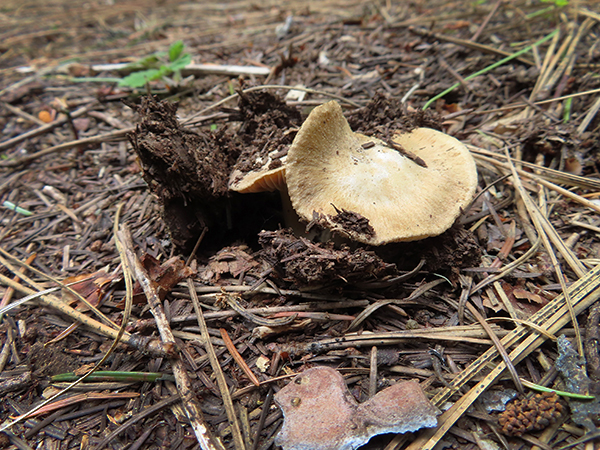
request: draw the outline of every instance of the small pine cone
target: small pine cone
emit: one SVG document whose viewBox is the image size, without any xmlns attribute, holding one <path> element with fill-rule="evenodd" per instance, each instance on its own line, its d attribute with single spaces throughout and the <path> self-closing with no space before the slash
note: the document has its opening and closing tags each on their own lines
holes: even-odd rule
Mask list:
<svg viewBox="0 0 600 450">
<path fill-rule="evenodd" d="M 528 399 L 516 400 L 508 404 L 505 411 L 499 415 L 498 420 L 504 434 L 511 436 L 520 436 L 526 432 L 542 430 L 559 419 L 562 413 L 563 407 L 557 394 L 544 392 L 536 395 Z"/>
</svg>

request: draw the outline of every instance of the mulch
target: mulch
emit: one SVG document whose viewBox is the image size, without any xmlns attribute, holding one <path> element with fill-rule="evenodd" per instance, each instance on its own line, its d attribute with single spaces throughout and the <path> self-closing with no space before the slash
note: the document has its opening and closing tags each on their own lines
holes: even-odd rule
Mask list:
<svg viewBox="0 0 600 450">
<path fill-rule="evenodd" d="M 287 3 L 150 1 L 20 3 L 10 0 L 0 9 L 0 291 L 2 307 L 31 296 L 0 316 L 0 446 L 8 448 L 200 448 L 180 395 L 193 398 L 213 436 L 232 449 L 270 449 L 284 419 L 271 398 L 299 372 L 320 365 L 338 369 L 359 404 L 398 381 L 417 380 L 433 404 L 444 410 L 438 430 L 374 437 L 364 449 L 475 448 L 582 448 L 595 436 L 599 407 L 595 398 L 586 401 L 530 390 L 531 384 L 592 396 L 600 392 L 600 273 L 599 169 L 600 131 L 600 18 L 591 0 L 561 6 L 559 2 L 347 2 Z M 439 129 L 466 143 L 478 165 L 479 187 L 476 199 L 447 233 L 424 240 L 375 247 L 349 242 L 320 242 L 287 230 L 279 193 L 238 194 L 226 190 L 232 171 L 247 172 L 271 155 L 284 156 L 303 120 L 315 106 L 336 98 L 354 130 L 387 141 L 394 131 L 423 126 Z M 235 74 L 188 67 L 178 82 L 167 77 L 137 91 L 102 79 L 124 75 L 108 64 L 129 63 L 167 48 L 182 39 L 195 64 L 237 65 Z M 132 373 L 85 379 L 26 420 L 6 426 L 100 363 L 96 370 Z M 341 210 L 337 219 L 348 227 L 368 227 L 364 217 Z M 129 308 L 132 302 L 121 343 L 110 348 Z M 183 393 L 178 372 L 185 372 L 189 390 Z M 165 342 L 165 326 L 175 342 Z M 517 57 L 489 67 L 524 49 Z"/>
</svg>

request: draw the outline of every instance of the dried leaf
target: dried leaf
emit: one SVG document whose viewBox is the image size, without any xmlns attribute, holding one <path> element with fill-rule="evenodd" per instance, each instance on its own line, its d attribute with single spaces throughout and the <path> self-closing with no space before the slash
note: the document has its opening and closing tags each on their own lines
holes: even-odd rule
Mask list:
<svg viewBox="0 0 600 450">
<path fill-rule="evenodd" d="M 98 306 L 99 301 L 103 298 L 109 285 L 118 280 L 118 277 L 113 275 L 109 275 L 106 270 L 102 269 L 92 274 L 84 274 L 66 278 L 63 282 L 66 285 L 82 280 L 80 283 L 70 285 L 71 289 L 78 293 L 89 302 L 92 306 Z M 70 304 L 78 301 L 73 294 L 65 289 L 63 292 L 63 300 Z"/>
<path fill-rule="evenodd" d="M 386 433 L 406 433 L 426 427 L 436 427 L 439 412 L 428 400 L 418 383 L 413 381 L 401 382 L 383 390 L 364 403 L 358 404 L 349 391 L 342 376 L 334 369 L 327 367 L 315 367 L 302 373 L 275 395 L 275 400 L 284 413 L 284 424 L 275 442 L 286 450 L 353 450 L 366 443 L 373 436 Z"/>
</svg>

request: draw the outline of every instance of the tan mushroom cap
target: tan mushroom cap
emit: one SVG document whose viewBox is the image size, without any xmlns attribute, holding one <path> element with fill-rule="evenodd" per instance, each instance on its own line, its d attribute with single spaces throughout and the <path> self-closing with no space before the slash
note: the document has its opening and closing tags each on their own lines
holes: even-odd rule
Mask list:
<svg viewBox="0 0 600 450">
<path fill-rule="evenodd" d="M 379 140 L 352 132 L 337 102 L 331 101 L 314 109 L 300 129 L 287 155 L 286 168 L 286 181 L 293 208 L 303 220 L 313 220 L 313 211 L 326 215 L 326 226 L 349 235 L 352 240 L 374 245 L 380 245 L 393 242 L 417 240 L 440 234 L 450 228 L 461 212 L 472 200 L 477 186 L 477 172 L 475 163 L 467 148 L 457 139 L 432 129 L 421 128 L 393 137 L 394 142 L 425 161 L 427 167 L 422 167 Z M 356 213 L 368 219 L 375 232 L 371 235 L 341 228 L 331 218 L 337 214 L 336 208 Z"/>
<path fill-rule="evenodd" d="M 241 193 L 251 193 L 279 191 L 286 191 L 285 167 L 283 164 L 274 169 L 268 169 L 269 164 L 266 164 L 258 170 L 251 171 L 244 173 L 238 169 L 233 171 L 230 176 L 229 189 Z"/>
</svg>

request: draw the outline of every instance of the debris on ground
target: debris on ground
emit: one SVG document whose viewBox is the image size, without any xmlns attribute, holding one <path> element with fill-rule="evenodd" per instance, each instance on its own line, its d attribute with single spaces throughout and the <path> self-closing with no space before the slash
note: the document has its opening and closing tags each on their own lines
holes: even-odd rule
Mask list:
<svg viewBox="0 0 600 450">
<path fill-rule="evenodd" d="M 387 433 L 405 433 L 436 426 L 439 412 L 428 400 L 418 383 L 413 381 L 407 381 L 395 384 L 381 391 L 365 402 L 358 404 L 348 389 L 342 375 L 332 368 L 321 366 L 305 370 L 291 381 L 273 397 L 285 415 L 283 426 L 276 439 L 276 444 L 282 446 L 284 450 L 353 450 L 366 443 L 374 436 Z"/>
<path fill-rule="evenodd" d="M 384 261 L 373 252 L 359 247 L 352 251 L 346 244 L 337 249 L 332 242 L 324 243 L 314 243 L 303 237 L 296 237 L 290 229 L 275 231 L 264 231 L 259 234 L 259 243 L 264 247 L 260 257 L 270 262 L 282 279 L 299 287 L 314 286 L 324 286 L 335 282 L 347 284 L 351 284 L 356 281 L 365 282 L 371 280 L 375 280 L 397 273 L 394 265 Z"/>
<path fill-rule="evenodd" d="M 564 406 L 556 393 L 543 392 L 535 395 L 528 399 L 515 400 L 507 405 L 505 411 L 500 414 L 498 419 L 502 433 L 511 436 L 520 436 L 525 433 L 543 430 L 561 418 Z"/>
</svg>

